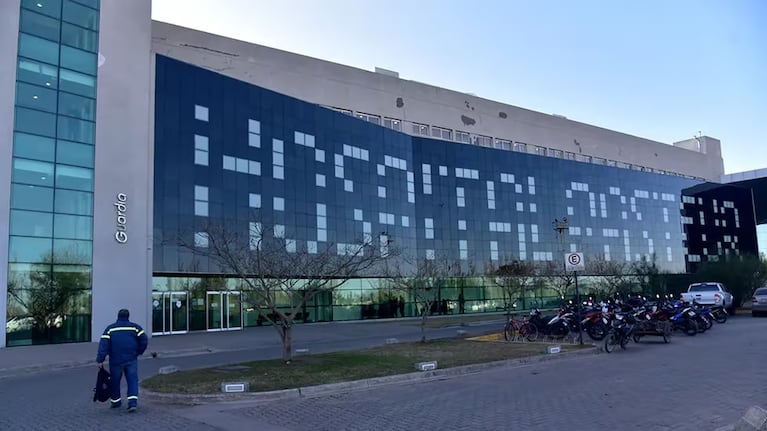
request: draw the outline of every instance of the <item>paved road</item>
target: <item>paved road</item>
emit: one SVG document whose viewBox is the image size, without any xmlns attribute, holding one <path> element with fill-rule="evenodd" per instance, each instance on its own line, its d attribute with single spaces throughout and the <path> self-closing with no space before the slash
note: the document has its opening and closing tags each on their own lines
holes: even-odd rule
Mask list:
<svg viewBox="0 0 767 431">
<path fill-rule="evenodd" d="M 626 351 L 510 369 L 487 371 L 473 375 L 413 385 L 395 385 L 352 393 L 266 403 L 200 406 L 193 408 L 144 405 L 136 415 L 108 410 L 85 399 L 92 383 L 93 370 L 85 369 L 3 380 L 0 389 L 0 429 L 21 430 L 57 429 L 164 430 L 228 430 L 255 429 L 267 431 L 341 430 L 500 430 L 590 430 L 594 429 L 711 430 L 735 421 L 752 404 L 767 406 L 767 368 L 765 364 L 767 320 L 740 316 L 697 337 L 675 337 L 669 345 L 644 343 L 630 345 Z M 203 361 L 199 358 L 176 358 L 177 363 L 182 360 Z"/>
</svg>

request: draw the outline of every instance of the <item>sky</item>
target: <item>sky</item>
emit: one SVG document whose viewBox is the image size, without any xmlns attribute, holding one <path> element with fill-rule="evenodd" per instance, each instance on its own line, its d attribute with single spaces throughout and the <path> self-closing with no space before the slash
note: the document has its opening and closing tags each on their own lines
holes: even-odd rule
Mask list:
<svg viewBox="0 0 767 431">
<path fill-rule="evenodd" d="M 576 0 L 392 0 L 382 1 L 318 0 L 153 0 L 153 19 L 192 28 L 368 70 L 380 67 L 396 71 L 403 77 L 545 113 L 563 115 L 571 119 L 670 144 L 701 134 L 721 139 L 725 174 L 767 167 L 767 25 L 767 0 L 646 0 L 638 1 Z"/>
</svg>

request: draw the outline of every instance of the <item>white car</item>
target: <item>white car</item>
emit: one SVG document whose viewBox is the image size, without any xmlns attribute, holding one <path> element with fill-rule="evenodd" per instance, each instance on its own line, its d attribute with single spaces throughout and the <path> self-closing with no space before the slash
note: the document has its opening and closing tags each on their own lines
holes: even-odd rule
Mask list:
<svg viewBox="0 0 767 431">
<path fill-rule="evenodd" d="M 733 296 L 722 283 L 716 282 L 703 282 L 690 284 L 686 293 L 682 293 L 682 299 L 687 302 L 695 302 L 702 305 L 713 306 L 721 306 L 731 312 L 734 311 Z"/>
</svg>

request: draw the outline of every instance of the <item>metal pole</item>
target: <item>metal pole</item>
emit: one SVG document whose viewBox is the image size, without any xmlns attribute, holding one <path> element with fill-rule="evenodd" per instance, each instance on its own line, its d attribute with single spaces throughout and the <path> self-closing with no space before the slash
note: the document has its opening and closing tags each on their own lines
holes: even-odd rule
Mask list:
<svg viewBox="0 0 767 431">
<path fill-rule="evenodd" d="M 576 298 L 576 315 L 578 324 L 579 334 L 579 341 L 580 345 L 583 345 L 583 339 L 581 315 L 581 301 L 580 297 L 578 284 L 577 271 L 574 271 L 574 278 Z"/>
</svg>

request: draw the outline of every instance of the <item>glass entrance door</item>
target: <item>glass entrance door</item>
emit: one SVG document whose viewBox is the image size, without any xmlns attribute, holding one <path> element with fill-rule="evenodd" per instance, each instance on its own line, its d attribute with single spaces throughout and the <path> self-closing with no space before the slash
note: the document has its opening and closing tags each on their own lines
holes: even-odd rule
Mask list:
<svg viewBox="0 0 767 431">
<path fill-rule="evenodd" d="M 242 328 L 242 306 L 241 293 L 238 291 L 209 291 L 207 294 L 207 316 L 208 330 L 213 331 L 234 330 Z"/>
<path fill-rule="evenodd" d="M 188 292 L 154 292 L 152 295 L 152 331 L 154 335 L 162 335 L 186 333 L 189 331 L 188 324 L 189 319 L 188 312 Z"/>
</svg>

